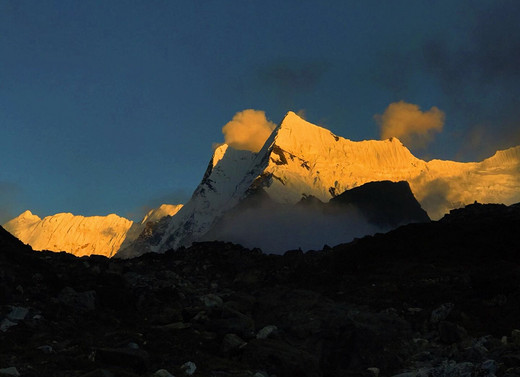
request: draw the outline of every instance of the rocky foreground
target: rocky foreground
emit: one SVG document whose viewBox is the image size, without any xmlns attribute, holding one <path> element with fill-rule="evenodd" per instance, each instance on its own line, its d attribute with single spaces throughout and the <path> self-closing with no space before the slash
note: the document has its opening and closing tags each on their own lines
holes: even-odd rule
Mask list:
<svg viewBox="0 0 520 377">
<path fill-rule="evenodd" d="M 99 256 L 77 258 L 67 253 L 35 252 L 0 228 L 0 376 L 217 376 L 221 377 L 312 376 L 520 376 L 520 205 L 510 206 L 474 204 L 450 214 L 438 222 L 408 225 L 393 231 L 315 252 L 288 251 L 284 256 L 267 255 L 227 243 L 198 243 L 189 248 L 127 260 L 109 259 Z"/>
</svg>

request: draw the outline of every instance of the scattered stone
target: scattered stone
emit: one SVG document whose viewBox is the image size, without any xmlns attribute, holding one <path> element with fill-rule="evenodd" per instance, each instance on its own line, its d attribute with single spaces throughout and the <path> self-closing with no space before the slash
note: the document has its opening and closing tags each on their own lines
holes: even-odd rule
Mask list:
<svg viewBox="0 0 520 377">
<path fill-rule="evenodd" d="M 171 373 L 164 369 L 160 369 L 156 371 L 153 376 L 156 377 L 174 377 Z"/>
<path fill-rule="evenodd" d="M 278 330 L 277 326 L 273 325 L 269 325 L 264 327 L 259 331 L 258 332 L 256 336 L 257 339 L 265 339 L 269 338 L 272 334 L 276 333 Z"/>
<path fill-rule="evenodd" d="M 222 343 L 222 351 L 226 353 L 244 347 L 247 343 L 241 338 L 238 335 L 229 333 L 224 336 Z"/>
<path fill-rule="evenodd" d="M 209 308 L 221 307 L 223 305 L 223 301 L 222 298 L 214 294 L 210 293 L 209 294 L 202 296 L 201 299 L 206 307 Z"/>
<path fill-rule="evenodd" d="M 0 376 L 12 376 L 16 377 L 21 376 L 16 367 L 7 367 L 9 368 L 4 368 L 0 369 Z"/>
<path fill-rule="evenodd" d="M 477 352 L 480 357 L 483 357 L 488 354 L 489 351 L 486 346 L 489 340 L 487 336 L 478 339 L 473 343 L 472 348 L 473 350 Z"/>
<path fill-rule="evenodd" d="M 11 310 L 7 317 L 9 320 L 17 322 L 25 319 L 29 311 L 29 309 L 24 307 L 15 306 L 11 306 Z"/>
<path fill-rule="evenodd" d="M 414 371 L 410 372 L 407 372 L 401 373 L 394 375 L 391 376 L 393 377 L 418 377 L 418 373 Z"/>
<path fill-rule="evenodd" d="M 495 360 L 487 360 L 480 364 L 479 368 L 484 371 L 485 371 L 490 375 L 495 375 L 496 372 L 498 368 L 496 363 Z"/>
<path fill-rule="evenodd" d="M 17 325 L 17 323 L 5 318 L 0 323 L 0 331 L 5 332 L 10 328 Z"/>
<path fill-rule="evenodd" d="M 519 345 L 520 345 L 520 330 L 516 329 L 513 329 L 511 333 L 511 339 L 512 343 Z"/>
<path fill-rule="evenodd" d="M 514 367 L 520 367 L 520 355 L 516 354 L 507 354 L 501 356 L 501 360 L 505 365 L 505 366 L 509 368 Z"/>
<path fill-rule="evenodd" d="M 83 292 L 76 292 L 73 288 L 69 287 L 65 287 L 58 296 L 58 301 L 68 306 L 74 307 L 75 309 L 87 311 L 94 311 L 96 307 L 95 303 L 96 301 L 96 292 L 92 290 Z"/>
<path fill-rule="evenodd" d="M 263 340 L 257 339 L 253 339 L 243 348 L 243 352 L 241 360 L 246 362 L 253 367 L 261 368 L 269 371 L 274 370 L 278 371 L 277 374 L 284 376 L 320 376 L 320 371 L 319 361 L 316 356 L 276 339 L 267 339 Z"/>
<path fill-rule="evenodd" d="M 194 374 L 197 368 L 194 362 L 188 361 L 181 366 L 181 370 L 183 370 L 186 375 L 190 376 Z"/>
<path fill-rule="evenodd" d="M 255 329 L 254 320 L 250 317 L 242 313 L 227 307 L 224 307 L 221 318 L 211 319 L 208 325 L 211 330 L 223 336 L 225 333 L 233 333 L 238 335 L 245 339 L 249 339 L 255 336 Z"/>
<path fill-rule="evenodd" d="M 447 321 L 441 321 L 439 324 L 439 333 L 441 341 L 445 343 L 450 344 L 459 342 L 467 336 L 466 330 L 460 326 L 454 323 Z"/>
<path fill-rule="evenodd" d="M 189 323 L 179 322 L 175 322 L 177 323 L 171 323 L 166 325 L 160 326 L 156 326 L 155 328 L 164 330 L 171 331 L 183 330 L 191 327 L 192 325 Z"/>
<path fill-rule="evenodd" d="M 454 306 L 454 304 L 450 303 L 445 303 L 443 304 L 437 308 L 432 311 L 430 319 L 432 323 L 439 323 L 439 322 L 444 320 L 448 317 L 452 310 Z"/>
<path fill-rule="evenodd" d="M 147 352 L 139 349 L 121 348 L 100 348 L 96 350 L 95 361 L 99 361 L 108 365 L 112 365 L 124 367 L 132 369 L 138 372 L 144 372 L 147 368 L 149 356 Z"/>
<path fill-rule="evenodd" d="M 420 338 L 414 338 L 413 341 L 416 345 L 420 347 L 424 347 L 428 345 L 429 343 L 430 342 L 426 339 Z"/>
<path fill-rule="evenodd" d="M 205 310 L 202 311 L 198 312 L 192 319 L 193 322 L 205 322 L 209 320 L 209 318 Z"/>
<path fill-rule="evenodd" d="M 431 375 L 435 376 L 454 377 L 462 377 L 471 376 L 474 369 L 474 364 L 470 362 L 464 362 L 458 363 L 453 360 L 446 361 L 446 360 L 441 363 L 441 365 L 437 367 L 430 371 Z"/>
<path fill-rule="evenodd" d="M 367 368 L 367 372 L 369 373 L 371 377 L 378 377 L 380 373 L 380 369 L 376 367 L 369 367 L 371 368 Z"/>
<path fill-rule="evenodd" d="M 127 260 L 92 257 L 77 258 L 63 253 L 33 252 L 29 249 L 11 254 L 3 248 L 0 228 L 0 330 L 0 364 L 21 368 L 20 374 L 30 377 L 74 376 L 79 377 L 158 377 L 187 376 L 179 366 L 188 359 L 197 367 L 193 375 L 218 377 L 347 376 L 376 377 L 378 367 L 380 377 L 400 373 L 410 377 L 488 377 L 497 376 L 520 377 L 520 330 L 514 330 L 520 317 L 520 285 L 509 284 L 517 278 L 520 265 L 512 258 L 520 246 L 517 230 L 509 238 L 494 232 L 491 243 L 474 241 L 481 232 L 489 229 L 520 229 L 520 223 L 489 223 L 478 231 L 468 228 L 465 221 L 454 227 L 449 225 L 450 237 L 444 237 L 442 222 L 404 227 L 394 232 L 367 237 L 323 251 L 290 253 L 286 256 L 264 255 L 235 245 L 216 242 Z M 248 285 L 237 282 L 236 276 L 251 270 L 258 277 Z M 493 298 L 493 305 L 485 305 L 483 297 Z M 266 324 L 279 328 L 267 334 Z M 501 240 L 500 248 L 492 247 L 497 239 Z M 483 334 L 507 334 L 503 341 L 500 336 Z M 469 257 L 473 262 L 460 267 Z M 500 295 L 507 291 L 507 302 Z"/>
<path fill-rule="evenodd" d="M 111 371 L 104 369 L 96 369 L 96 370 L 89 372 L 80 376 L 81 377 L 116 377 Z"/>
<path fill-rule="evenodd" d="M 138 349 L 140 348 L 138 344 L 134 342 L 131 342 L 127 344 L 127 348 L 132 349 Z"/>
<path fill-rule="evenodd" d="M 52 354 L 53 352 L 54 351 L 52 346 L 48 345 L 42 345 L 44 346 L 40 346 L 36 348 L 41 351 L 45 354 Z"/>
</svg>

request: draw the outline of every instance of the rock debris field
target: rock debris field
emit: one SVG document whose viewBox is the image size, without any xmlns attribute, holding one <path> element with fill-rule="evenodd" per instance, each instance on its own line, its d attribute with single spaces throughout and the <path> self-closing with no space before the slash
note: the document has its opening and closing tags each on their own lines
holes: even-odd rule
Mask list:
<svg viewBox="0 0 520 377">
<path fill-rule="evenodd" d="M 436 222 L 408 225 L 385 234 L 378 234 L 319 251 L 288 251 L 283 256 L 269 255 L 228 243 L 206 242 L 160 254 L 147 254 L 129 261 L 95 256 L 78 258 L 67 253 L 35 252 L 0 228 L 0 376 L 159 376 L 269 377 L 276 376 L 401 376 L 520 376 L 520 206 L 484 205 L 475 204 L 455 211 Z"/>
</svg>

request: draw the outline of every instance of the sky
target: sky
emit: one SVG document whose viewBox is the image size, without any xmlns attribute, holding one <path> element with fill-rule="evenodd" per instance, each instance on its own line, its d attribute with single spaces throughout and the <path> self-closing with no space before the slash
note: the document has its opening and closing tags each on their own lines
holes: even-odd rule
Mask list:
<svg viewBox="0 0 520 377">
<path fill-rule="evenodd" d="M 306 119 L 350 140 L 378 139 L 388 135 L 383 120 L 399 106 L 436 116 L 433 131 L 422 142 L 408 145 L 414 154 L 423 159 L 479 160 L 491 156 L 494 151 L 520 144 L 520 2 L 515 0 L 435 1 L 428 0 L 360 1 L 268 1 L 197 0 L 181 1 L 100 1 L 0 0 L 0 224 L 28 209 L 41 217 L 65 211 L 87 216 L 114 213 L 137 220 L 145 210 L 163 203 L 186 203 L 205 172 L 214 144 L 224 142 L 222 128 L 244 109 L 264 110 L 268 121 L 278 124 L 288 110 L 302 113 Z"/>
</svg>

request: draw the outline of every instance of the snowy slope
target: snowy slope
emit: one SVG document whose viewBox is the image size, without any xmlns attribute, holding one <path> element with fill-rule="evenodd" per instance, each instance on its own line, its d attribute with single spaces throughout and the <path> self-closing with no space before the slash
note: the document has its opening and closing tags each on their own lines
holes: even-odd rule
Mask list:
<svg viewBox="0 0 520 377">
<path fill-rule="evenodd" d="M 33 249 L 38 250 L 65 251 L 80 256 L 95 254 L 111 257 L 117 252 L 125 239 L 131 241 L 138 236 L 149 222 L 158 220 L 166 215 L 173 216 L 183 205 L 163 205 L 158 208 L 151 210 L 140 223 L 135 224 L 128 219 L 112 214 L 105 216 L 95 216 L 87 217 L 74 215 L 70 213 L 61 213 L 41 218 L 27 211 L 3 225 L 5 229 L 25 243 L 31 245 Z"/>
<path fill-rule="evenodd" d="M 303 194 L 311 194 L 325 201 L 346 190 L 368 182 L 385 180 L 398 181 L 404 180 L 408 181 L 415 196 L 432 218 L 436 219 L 441 217 L 451 209 L 476 201 L 484 203 L 495 202 L 510 204 L 520 201 L 520 146 L 497 152 L 494 156 L 480 162 L 463 163 L 451 161 L 434 160 L 427 162 L 414 157 L 406 147 L 396 138 L 379 141 L 374 140 L 355 142 L 333 135 L 330 131 L 306 122 L 293 113 L 288 113 L 269 148 L 271 151 L 270 162 L 263 172 L 272 175 L 272 182 L 264 184 L 266 192 L 278 201 L 293 203 L 297 202 Z"/>
<path fill-rule="evenodd" d="M 183 205 L 181 204 L 174 205 L 170 204 L 163 204 L 156 208 L 150 210 L 144 217 L 140 224 L 142 225 L 146 225 L 146 223 L 159 221 L 162 218 L 166 216 L 173 216 L 181 209 Z"/>
<path fill-rule="evenodd" d="M 180 245 L 187 244 L 205 234 L 217 217 L 237 204 L 240 197 L 237 187 L 238 183 L 248 172 L 255 160 L 256 154 L 252 152 L 233 149 L 224 144 L 216 148 L 201 182 L 194 192 L 191 198 L 173 218 L 160 220 L 153 230 L 153 234 L 143 234 L 130 245 L 118 251 L 118 256 L 123 258 L 136 256 L 149 251 L 159 251 L 168 249 L 170 245 Z"/>
<path fill-rule="evenodd" d="M 111 256 L 119 248 L 132 224 L 130 220 L 111 214 L 107 216 L 94 216 L 90 217 L 76 216 L 70 213 L 60 213 L 41 219 L 27 211 L 3 225 L 5 229 L 25 243 L 30 245 L 36 250 L 66 251 L 78 256 L 97 254 Z"/>
<path fill-rule="evenodd" d="M 344 191 L 372 181 L 408 181 L 414 195 L 432 218 L 439 218 L 450 209 L 472 202 L 498 202 L 509 204 L 520 201 L 520 147 L 497 152 L 494 156 L 480 162 L 465 163 L 436 160 L 428 162 L 418 159 L 396 138 L 385 140 L 353 141 L 336 136 L 328 130 L 305 121 L 290 111 L 267 141 L 261 151 L 256 154 L 245 151 L 238 151 L 224 145 L 216 149 L 203 179 L 190 200 L 173 219 L 161 221 L 151 233 L 145 236 L 141 235 L 134 244 L 120 252 L 117 256 L 128 257 L 151 251 L 157 252 L 189 244 L 204 235 L 222 215 L 254 191 L 263 189 L 273 201 L 285 204 L 294 204 L 310 194 L 325 202 Z"/>
</svg>

